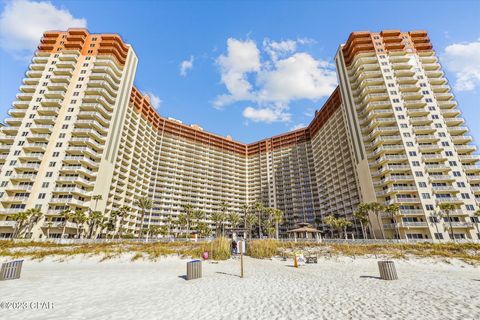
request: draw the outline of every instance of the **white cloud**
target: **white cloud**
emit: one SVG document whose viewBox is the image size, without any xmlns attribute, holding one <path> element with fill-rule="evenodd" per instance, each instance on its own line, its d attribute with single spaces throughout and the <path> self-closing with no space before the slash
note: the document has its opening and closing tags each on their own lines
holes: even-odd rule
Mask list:
<svg viewBox="0 0 480 320">
<path fill-rule="evenodd" d="M 220 66 L 221 80 L 229 93 L 217 96 L 213 105 L 218 108 L 240 101 L 248 101 L 258 105 L 254 107 L 246 107 L 243 116 L 253 121 L 273 122 L 278 121 L 290 122 L 291 114 L 287 112 L 291 101 L 305 99 L 316 101 L 321 98 L 327 96 L 335 89 L 337 81 L 334 66 L 326 61 L 316 59 L 308 53 L 298 51 L 299 45 L 312 43 L 311 39 L 274 41 L 266 38 L 263 42 L 261 52 L 254 41 L 248 40 L 244 41 L 231 38 L 227 42 L 227 54 L 219 57 L 216 62 Z"/>
<path fill-rule="evenodd" d="M 291 127 L 290 130 L 291 131 L 293 131 L 304 128 L 307 126 L 303 123 L 298 123 L 300 124 L 297 124 Z"/>
<path fill-rule="evenodd" d="M 253 98 L 250 91 L 252 87 L 247 78 L 247 73 L 259 71 L 261 66 L 260 61 L 260 52 L 254 42 L 250 40 L 242 41 L 231 38 L 227 39 L 227 55 L 222 55 L 218 57 L 217 62 L 221 69 L 221 78 L 230 94 L 222 95 L 218 97 L 214 103 L 215 107 L 222 107 L 233 102 L 241 100 L 249 100 Z"/>
<path fill-rule="evenodd" d="M 182 76 L 186 76 L 188 71 L 193 68 L 194 61 L 194 57 L 192 56 L 191 55 L 189 60 L 185 60 L 181 62 L 180 67 L 180 75 Z"/>
<path fill-rule="evenodd" d="M 480 39 L 469 43 L 461 43 L 449 45 L 445 48 L 444 59 L 447 69 L 455 73 L 456 78 L 455 89 L 459 91 L 469 91 L 474 90 L 476 86 L 480 85 Z"/>
<path fill-rule="evenodd" d="M 269 108 L 271 107 L 264 108 L 260 108 L 246 107 L 243 112 L 244 117 L 255 122 L 264 122 L 269 123 L 281 121 L 284 122 L 289 122 L 291 119 L 291 114 L 284 112 L 282 108 Z"/>
<path fill-rule="evenodd" d="M 55 7 L 51 2 L 45 1 L 38 2 L 25 0 L 15 0 L 6 3 L 3 11 L 0 16 L 0 46 L 6 51 L 17 57 L 29 54 L 35 49 L 39 42 L 43 33 L 48 30 L 65 30 L 69 28 L 85 28 L 88 22 L 82 18 L 75 18 L 68 10 Z"/>
<path fill-rule="evenodd" d="M 271 58 L 271 59 L 275 61 L 280 57 L 285 55 L 296 51 L 297 47 L 297 42 L 292 40 L 287 40 L 278 42 L 269 40 L 267 37 L 263 42 L 263 46 L 264 50 Z"/>
<path fill-rule="evenodd" d="M 155 109 L 158 109 L 160 106 L 162 102 L 162 100 L 156 95 L 151 92 L 147 91 L 143 93 L 149 96 L 150 100 L 150 102 Z"/>
</svg>

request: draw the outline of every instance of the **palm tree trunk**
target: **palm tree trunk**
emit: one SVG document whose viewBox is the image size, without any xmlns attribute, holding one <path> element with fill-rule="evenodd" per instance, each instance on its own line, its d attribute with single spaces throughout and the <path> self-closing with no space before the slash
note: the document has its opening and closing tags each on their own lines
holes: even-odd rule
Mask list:
<svg viewBox="0 0 480 320">
<path fill-rule="evenodd" d="M 455 241 L 454 236 L 453 230 L 452 223 L 450 216 L 450 212 L 448 210 L 447 212 L 447 216 L 449 220 L 450 230 L 451 234 L 451 238 L 454 242 Z"/>
<path fill-rule="evenodd" d="M 141 220 L 140 223 L 139 238 L 142 238 L 143 234 L 143 228 L 144 218 L 145 212 L 146 211 L 142 210 Z"/>
<path fill-rule="evenodd" d="M 385 235 L 383 230 L 383 226 L 381 222 L 380 215 L 379 211 L 378 213 L 377 211 L 375 214 L 377 218 L 377 221 L 379 225 L 383 240 L 384 238 L 385 240 Z"/>
<path fill-rule="evenodd" d="M 65 234 L 67 221 L 65 221 L 64 224 L 62 231 L 61 238 L 62 239 L 63 239 Z"/>
<path fill-rule="evenodd" d="M 363 238 L 366 239 L 366 235 L 363 223 L 360 219 L 360 222 L 362 233 Z"/>
<path fill-rule="evenodd" d="M 279 240 L 279 225 L 278 221 L 274 222 L 276 223 L 276 239 Z"/>
</svg>

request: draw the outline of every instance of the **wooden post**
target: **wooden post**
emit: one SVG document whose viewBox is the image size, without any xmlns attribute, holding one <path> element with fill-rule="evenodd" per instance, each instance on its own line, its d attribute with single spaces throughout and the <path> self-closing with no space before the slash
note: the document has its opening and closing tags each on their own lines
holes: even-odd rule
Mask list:
<svg viewBox="0 0 480 320">
<path fill-rule="evenodd" d="M 243 256 L 243 242 L 244 241 L 240 242 L 240 254 L 241 270 L 241 278 L 243 278 L 244 274 Z"/>
</svg>

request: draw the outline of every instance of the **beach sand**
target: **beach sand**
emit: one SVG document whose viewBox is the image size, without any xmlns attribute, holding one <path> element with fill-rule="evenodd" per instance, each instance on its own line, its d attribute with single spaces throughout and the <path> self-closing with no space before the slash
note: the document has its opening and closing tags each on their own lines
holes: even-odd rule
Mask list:
<svg viewBox="0 0 480 320">
<path fill-rule="evenodd" d="M 240 266 L 239 259 L 216 263 L 203 262 L 203 278 L 189 281 L 184 280 L 187 260 L 176 257 L 164 257 L 155 262 L 139 260 L 131 263 L 129 255 L 99 263 L 99 259 L 76 256 L 62 263 L 50 258 L 43 261 L 25 261 L 21 279 L 0 282 L 0 301 L 5 302 L 53 302 L 53 309 L 43 310 L 24 310 L 0 309 L 0 319 L 221 319 L 417 319 L 480 319 L 480 269 L 454 260 L 449 263 L 423 259 L 395 260 L 399 281 L 386 281 L 378 279 L 377 259 L 372 258 L 320 258 L 319 263 L 293 268 L 292 261 L 245 259 L 245 278 L 239 278 Z"/>
</svg>

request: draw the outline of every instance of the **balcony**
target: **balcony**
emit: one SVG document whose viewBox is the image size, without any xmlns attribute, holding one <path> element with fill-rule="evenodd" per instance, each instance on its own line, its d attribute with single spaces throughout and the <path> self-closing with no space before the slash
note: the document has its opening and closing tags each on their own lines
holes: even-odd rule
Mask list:
<svg viewBox="0 0 480 320">
<path fill-rule="evenodd" d="M 21 118 L 6 118 L 5 121 L 8 125 L 15 126 L 17 127 L 21 125 L 23 119 Z"/>
<path fill-rule="evenodd" d="M 56 83 L 69 83 L 71 78 L 70 76 L 53 76 L 49 79 L 53 82 Z"/>
<path fill-rule="evenodd" d="M 16 228 L 17 224 L 17 222 L 15 221 L 10 221 L 2 220 L 4 221 L 0 221 L 0 228 L 4 227 L 5 228 Z"/>
<path fill-rule="evenodd" d="M 34 121 L 37 123 L 48 124 L 54 124 L 56 119 L 58 119 L 54 116 L 39 116 L 35 118 L 34 117 Z"/>
<path fill-rule="evenodd" d="M 457 193 L 460 191 L 455 188 L 456 187 L 450 186 L 433 186 L 432 188 L 434 193 L 446 193 L 444 192 L 450 193 L 452 192 Z"/>
<path fill-rule="evenodd" d="M 465 222 L 453 221 L 455 222 L 451 222 L 452 227 L 455 228 L 473 228 L 474 226 L 475 225 L 471 222 Z M 448 225 L 450 225 L 450 221 L 449 223 L 448 221 L 444 223 Z"/>
<path fill-rule="evenodd" d="M 421 100 L 405 100 L 404 102 L 404 106 L 407 108 L 415 108 L 424 107 L 428 104 L 427 103 Z"/>
<path fill-rule="evenodd" d="M 430 181 L 435 182 L 449 181 L 453 181 L 456 179 L 452 176 L 448 175 L 436 175 L 430 174 L 429 177 Z"/>
<path fill-rule="evenodd" d="M 54 126 L 52 125 L 35 125 L 30 128 L 32 132 L 43 133 L 51 133 L 53 129 Z"/>
<path fill-rule="evenodd" d="M 26 72 L 26 76 L 30 78 L 41 78 L 43 71 L 35 71 L 31 70 L 33 71 L 28 71 Z"/>
<path fill-rule="evenodd" d="M 22 109 L 10 109 L 7 113 L 13 117 L 18 118 L 23 118 L 25 116 L 26 112 L 26 110 Z"/>
<path fill-rule="evenodd" d="M 457 106 L 457 102 L 455 101 L 437 101 L 437 105 L 442 109 L 449 109 L 453 108 Z"/>
<path fill-rule="evenodd" d="M 459 204 L 463 203 L 463 200 L 456 197 L 443 197 L 439 198 L 435 198 L 435 199 L 438 204 L 449 203 L 455 203 Z"/>
<path fill-rule="evenodd" d="M 414 227 L 412 228 L 418 227 L 422 228 L 426 228 L 428 227 L 428 223 L 426 222 L 410 222 L 402 221 L 400 225 L 400 227 L 407 228 Z"/>
</svg>

